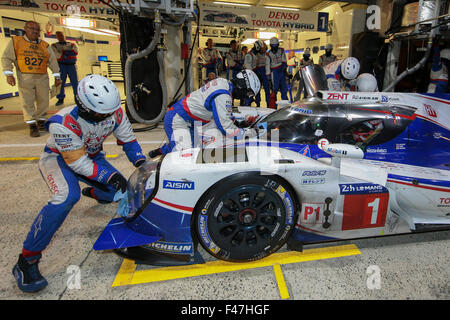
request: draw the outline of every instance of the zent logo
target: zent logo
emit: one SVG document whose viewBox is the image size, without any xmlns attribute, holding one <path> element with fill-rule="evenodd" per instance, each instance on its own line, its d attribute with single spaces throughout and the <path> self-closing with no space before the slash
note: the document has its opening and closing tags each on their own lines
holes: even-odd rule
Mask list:
<svg viewBox="0 0 450 320">
<path fill-rule="evenodd" d="M 348 93 L 328 93 L 327 101 L 328 100 L 347 100 L 348 96 Z"/>
</svg>

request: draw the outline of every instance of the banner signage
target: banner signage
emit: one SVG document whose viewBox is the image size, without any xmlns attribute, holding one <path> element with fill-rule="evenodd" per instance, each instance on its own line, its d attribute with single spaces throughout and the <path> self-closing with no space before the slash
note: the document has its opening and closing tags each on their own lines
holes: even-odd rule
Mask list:
<svg viewBox="0 0 450 320">
<path fill-rule="evenodd" d="M 117 14 L 112 8 L 98 0 L 29 0 L 25 1 L 19 0 L 0 0 L 0 9 L 8 9 L 23 10 L 33 12 L 49 12 L 57 14 L 78 15 L 85 15 L 102 16 L 115 17 Z M 105 0 L 106 3 L 111 3 L 111 0 Z"/>
<path fill-rule="evenodd" d="M 328 32 L 328 13 L 321 12 L 303 11 L 304 10 L 292 11 L 251 6 L 247 7 L 219 4 L 208 2 L 200 2 L 200 25 L 217 25 L 226 26 L 230 25 L 242 27 L 255 28 L 286 29 L 296 31 L 305 31 Z"/>
</svg>

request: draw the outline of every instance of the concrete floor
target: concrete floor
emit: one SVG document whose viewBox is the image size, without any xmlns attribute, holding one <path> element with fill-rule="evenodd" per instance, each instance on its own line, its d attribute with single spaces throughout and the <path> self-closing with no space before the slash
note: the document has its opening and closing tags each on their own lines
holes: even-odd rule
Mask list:
<svg viewBox="0 0 450 320">
<path fill-rule="evenodd" d="M 48 287 L 36 294 L 24 294 L 17 287 L 10 271 L 16 262 L 29 227 L 42 207 L 49 199 L 50 193 L 38 170 L 37 161 L 0 162 L 0 189 L 2 202 L 0 232 L 0 257 L 0 299 L 99 299 L 212 300 L 276 300 L 281 299 L 279 287 L 272 268 L 268 267 L 151 283 L 112 287 L 113 282 L 123 262 L 122 258 L 111 252 L 97 252 L 92 249 L 93 244 L 107 223 L 115 216 L 115 204 L 100 205 L 91 199 L 83 198 L 77 203 L 45 251 L 39 268 L 49 283 Z M 282 265 L 282 271 L 291 300 L 319 299 L 419 299 L 444 300 L 450 298 L 450 231 L 341 242 L 304 247 L 305 249 L 354 243 L 362 253 L 358 255 Z M 44 134 L 38 138 L 30 138 L 28 129 L 24 124 L 20 115 L 0 115 L 0 158 L 11 157 L 38 157 L 41 153 L 48 134 Z M 109 138 L 105 146 L 106 153 L 120 156 L 109 161 L 127 177 L 133 172 L 133 168 L 113 139 Z M 151 131 L 135 134 L 146 152 L 157 147 L 164 138 L 164 131 L 160 128 Z M 380 289 L 369 289 L 367 283 L 370 276 L 367 272 L 370 266 L 378 266 L 381 279 Z M 74 288 L 68 284 L 71 266 L 80 267 L 80 288 Z M 0 101 L 3 111 L 20 110 L 19 98 L 10 98 Z M 138 266 L 139 270 L 152 268 L 148 266 Z M 212 259 L 201 251 L 206 260 Z"/>
</svg>

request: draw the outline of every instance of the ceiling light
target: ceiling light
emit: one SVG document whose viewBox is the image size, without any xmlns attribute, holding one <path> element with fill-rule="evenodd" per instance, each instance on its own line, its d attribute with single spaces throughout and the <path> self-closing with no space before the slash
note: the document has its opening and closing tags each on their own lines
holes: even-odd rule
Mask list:
<svg viewBox="0 0 450 320">
<path fill-rule="evenodd" d="M 74 18 L 62 18 L 64 17 L 60 18 L 60 24 L 64 26 L 72 27 L 76 27 L 95 28 L 96 26 L 96 21 L 94 20 L 89 20 Z"/>
<path fill-rule="evenodd" d="M 299 11 L 301 10 L 297 8 L 295 8 L 282 7 L 268 6 L 264 6 L 264 8 L 271 9 L 284 10 Z"/>
<path fill-rule="evenodd" d="M 116 30 L 102 29 L 95 29 L 102 32 L 113 34 L 116 35 L 120 35 L 120 32 L 114 31 Z"/>
<path fill-rule="evenodd" d="M 252 44 L 259 39 L 251 38 L 249 38 L 245 40 L 240 43 L 245 45 L 248 44 Z"/>
<path fill-rule="evenodd" d="M 274 37 L 279 38 L 280 38 L 279 34 L 275 32 L 257 32 L 257 38 L 262 39 L 270 39 Z"/>
<path fill-rule="evenodd" d="M 97 31 L 85 28 L 71 27 L 64 26 L 64 28 L 75 30 L 83 32 L 95 34 L 100 35 L 114 37 L 116 37 L 116 35 L 104 33 L 104 32 Z"/>
<path fill-rule="evenodd" d="M 215 1 L 212 3 L 217 4 L 233 6 L 243 6 L 248 7 L 252 6 L 249 4 L 235 3 L 229 2 L 225 2 Z"/>
</svg>

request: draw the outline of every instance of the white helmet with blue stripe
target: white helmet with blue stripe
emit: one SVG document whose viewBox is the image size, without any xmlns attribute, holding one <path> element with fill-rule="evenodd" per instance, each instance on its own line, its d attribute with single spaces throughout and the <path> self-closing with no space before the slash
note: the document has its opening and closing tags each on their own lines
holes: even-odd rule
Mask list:
<svg viewBox="0 0 450 320">
<path fill-rule="evenodd" d="M 109 78 L 94 74 L 90 74 L 79 81 L 77 89 L 77 94 L 78 102 L 85 108 L 96 113 L 103 114 L 108 114 L 113 112 L 120 108 L 121 102 L 120 94 L 114 83 Z"/>
<path fill-rule="evenodd" d="M 248 69 L 244 69 L 236 75 L 236 78 L 231 81 L 233 85 L 233 95 L 235 98 L 242 99 L 253 96 L 257 95 L 259 93 L 261 86 L 260 81 L 255 72 Z"/>
<path fill-rule="evenodd" d="M 358 76 L 360 68 L 360 64 L 358 59 L 353 57 L 347 57 L 342 61 L 341 66 L 341 72 L 345 79 L 352 80 L 354 79 Z"/>
</svg>

